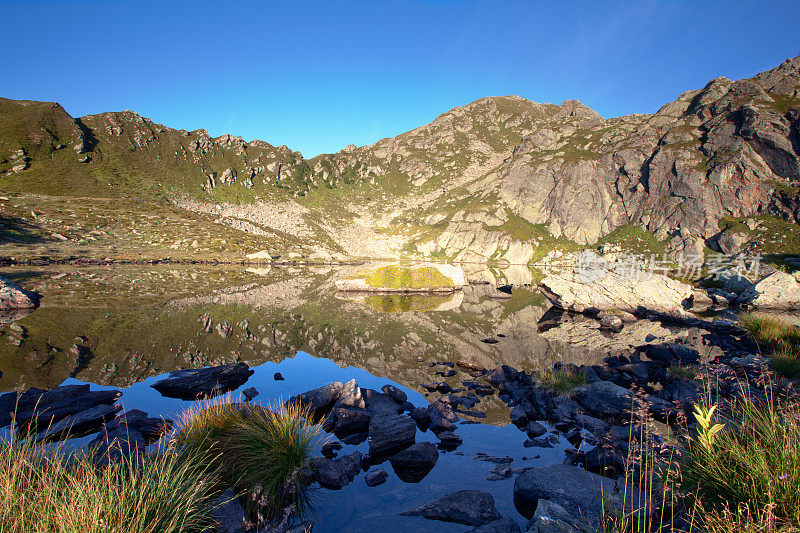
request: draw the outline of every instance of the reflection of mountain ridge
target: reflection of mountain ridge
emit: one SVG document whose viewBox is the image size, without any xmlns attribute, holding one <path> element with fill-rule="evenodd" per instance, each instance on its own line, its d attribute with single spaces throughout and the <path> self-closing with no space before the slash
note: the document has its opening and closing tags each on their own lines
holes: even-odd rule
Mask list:
<svg viewBox="0 0 800 533">
<path fill-rule="evenodd" d="M 63 278 L 42 281 L 45 290 L 61 303 L 59 307 L 44 306 L 18 322 L 27 332 L 19 347 L 9 343 L 8 327 L 0 328 L 6 338 L 0 338 L 0 364 L 5 374 L 0 380 L 0 389 L 10 389 L 22 382 L 28 386 L 53 387 L 70 375 L 86 382 L 121 387 L 179 368 L 199 367 L 241 361 L 253 366 L 269 361 L 278 362 L 301 351 L 330 359 L 340 366 L 355 366 L 418 390 L 420 382 L 439 380 L 426 362 L 468 359 L 491 369 L 501 363 L 525 370 L 562 360 L 579 364 L 594 363 L 615 349 L 645 343 L 645 335 L 655 332 L 657 337 L 670 334 L 659 325 L 646 322 L 628 327 L 620 334 L 610 336 L 595 329 L 591 320 L 565 319 L 563 323 L 540 335 L 537 326 L 546 311 L 539 291 L 518 289 L 510 299 L 495 299 L 496 290 L 489 285 L 465 286 L 459 308 L 433 312 L 382 313 L 360 303 L 337 299 L 332 284 L 343 272 L 334 268 L 319 272 L 274 269 L 265 276 L 240 270 L 218 273 L 217 287 L 209 290 L 209 279 L 192 280 L 192 276 L 177 276 L 187 284 L 175 293 L 189 295 L 137 307 L 81 308 L 82 297 L 69 306 L 69 293 L 76 280 L 65 283 Z M 136 290 L 137 281 L 126 278 L 117 290 Z M 205 290 L 202 294 L 192 294 L 195 281 Z M 446 380 L 455 388 L 460 384 L 457 377 Z M 481 342 L 489 337 L 499 340 L 495 345 Z M 151 286 L 141 286 L 142 291 L 151 294 Z M 135 293 L 130 296 L 136 301 L 143 295 Z"/>
</svg>

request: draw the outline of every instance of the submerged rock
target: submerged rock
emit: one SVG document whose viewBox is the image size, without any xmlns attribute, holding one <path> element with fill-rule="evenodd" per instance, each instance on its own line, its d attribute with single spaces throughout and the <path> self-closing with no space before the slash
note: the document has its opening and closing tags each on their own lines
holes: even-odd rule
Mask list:
<svg viewBox="0 0 800 533">
<path fill-rule="evenodd" d="M 361 470 L 362 453 L 357 451 L 349 455 L 343 456 L 337 459 L 330 459 L 319 457 L 313 458 L 308 462 L 312 470 L 318 483 L 323 487 L 331 489 L 339 489 L 349 484 Z"/>
<path fill-rule="evenodd" d="M 439 453 L 434 444 L 429 442 L 421 442 L 412 445 L 404 450 L 394 455 L 390 460 L 390 462 L 398 478 L 408 483 L 415 483 L 421 481 L 433 468 L 437 462 L 439 457 Z"/>
<path fill-rule="evenodd" d="M 434 501 L 426 503 L 400 513 L 404 516 L 421 516 L 427 519 L 458 523 L 474 526 L 481 526 L 502 518 L 495 506 L 494 498 L 490 494 L 476 490 L 462 490 L 447 495 Z"/>
</svg>

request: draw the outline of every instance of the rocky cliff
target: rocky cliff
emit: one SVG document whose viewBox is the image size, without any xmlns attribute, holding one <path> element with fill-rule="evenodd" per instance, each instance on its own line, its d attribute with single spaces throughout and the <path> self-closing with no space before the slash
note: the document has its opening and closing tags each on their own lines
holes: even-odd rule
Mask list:
<svg viewBox="0 0 800 533">
<path fill-rule="evenodd" d="M 557 105 L 536 103 L 514 96 L 485 98 L 443 114 L 428 125 L 377 143 L 308 159 L 286 147 L 224 135 L 213 139 L 203 130 L 174 130 L 128 111 L 73 118 L 58 104 L 0 99 L 0 189 L 6 194 L 69 197 L 135 198 L 176 204 L 184 210 L 212 214 L 217 223 L 266 237 L 270 254 L 322 251 L 346 256 L 429 257 L 473 261 L 500 259 L 523 265 L 563 250 L 610 245 L 632 251 L 704 254 L 708 248 L 734 253 L 746 249 L 768 253 L 800 253 L 800 56 L 746 80 L 713 79 L 703 89 L 687 91 L 655 113 L 605 119 L 576 100 Z"/>
</svg>

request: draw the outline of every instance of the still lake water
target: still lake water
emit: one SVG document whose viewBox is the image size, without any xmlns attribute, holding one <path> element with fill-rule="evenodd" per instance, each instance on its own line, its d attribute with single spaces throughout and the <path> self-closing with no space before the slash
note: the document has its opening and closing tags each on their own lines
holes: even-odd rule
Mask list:
<svg viewBox="0 0 800 533">
<path fill-rule="evenodd" d="M 151 415 L 174 418 L 194 402 L 163 397 L 150 386 L 170 371 L 244 361 L 256 371 L 246 384 L 230 394 L 236 400 L 242 389 L 253 386 L 261 393 L 253 402 L 268 405 L 331 382 L 355 379 L 361 387 L 377 389 L 388 383 L 404 389 L 413 404 L 424 407 L 440 395 L 427 393 L 419 384 L 444 380 L 457 389 L 467 373 L 444 379 L 434 373 L 447 368 L 428 363 L 468 359 L 491 369 L 503 363 L 528 372 L 560 361 L 592 365 L 612 353 L 649 342 L 669 342 L 682 332 L 645 319 L 626 326 L 620 334 L 601 331 L 593 319 L 554 312 L 536 288 L 515 288 L 509 299 L 490 285 L 472 285 L 452 296 L 383 297 L 355 298 L 337 293 L 333 284 L 353 267 L 185 267 L 153 266 L 6 268 L 2 274 L 43 295 L 41 307 L 28 315 L 0 317 L 0 393 L 21 386 L 47 388 L 69 383 L 92 383 L 92 389 L 120 389 L 124 409 L 140 408 Z M 315 494 L 315 531 L 357 531 L 379 524 L 388 531 L 415 529 L 421 531 L 463 531 L 468 527 L 397 515 L 403 510 L 460 489 L 478 489 L 491 493 L 501 514 L 526 524 L 513 505 L 513 478 L 497 481 L 486 480 L 495 464 L 475 459 L 477 452 L 514 458 L 511 468 L 561 463 L 567 443 L 562 437 L 554 448 L 524 448 L 525 434 L 510 423 L 508 407 L 493 394 L 472 409 L 486 412 L 486 418 L 464 419 L 456 431 L 465 441 L 456 451 L 442 452 L 434 469 L 419 483 L 404 483 L 394 474 L 388 462 L 373 468 L 384 468 L 391 475 L 385 484 L 368 489 L 362 474 L 340 491 L 320 489 Z M 368 450 L 365 442 L 357 446 L 346 445 L 339 455 Z M 417 441 L 439 442 L 431 432 L 418 433 Z M 272 379 L 280 371 L 286 381 Z"/>
</svg>

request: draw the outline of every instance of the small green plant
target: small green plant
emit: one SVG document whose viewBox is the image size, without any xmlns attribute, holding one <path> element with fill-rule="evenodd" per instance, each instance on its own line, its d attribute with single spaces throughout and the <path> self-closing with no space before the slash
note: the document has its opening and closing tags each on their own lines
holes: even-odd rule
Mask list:
<svg viewBox="0 0 800 533">
<path fill-rule="evenodd" d="M 694 416 L 699 425 L 697 429 L 697 436 L 698 442 L 711 451 L 714 446 L 717 434 L 724 429 L 724 424 L 717 423 L 712 425 L 712 419 L 717 406 L 708 407 L 695 405 Z"/>
<path fill-rule="evenodd" d="M 691 366 L 681 365 L 670 365 L 667 369 L 667 376 L 672 379 L 677 379 L 689 381 L 695 381 L 700 375 L 700 374 L 697 368 Z"/>
</svg>

